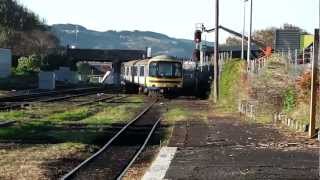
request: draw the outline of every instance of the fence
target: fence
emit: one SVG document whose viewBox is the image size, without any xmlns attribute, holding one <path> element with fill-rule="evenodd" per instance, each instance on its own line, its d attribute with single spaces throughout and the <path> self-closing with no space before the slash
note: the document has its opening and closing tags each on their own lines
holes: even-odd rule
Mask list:
<svg viewBox="0 0 320 180">
<path fill-rule="evenodd" d="M 304 91 L 297 91 L 298 95 L 297 96 L 298 98 L 295 103 L 296 109 L 302 108 L 304 109 L 295 113 L 302 113 L 298 115 L 292 115 L 293 117 L 287 113 L 283 112 L 284 103 L 284 99 L 279 97 L 266 97 L 272 99 L 273 98 L 278 102 L 274 102 L 274 104 L 280 103 L 281 107 L 279 111 L 275 111 L 273 117 L 273 121 L 276 123 L 280 123 L 284 124 L 293 129 L 301 131 L 307 131 L 309 124 L 309 118 L 311 102 L 310 89 L 311 89 L 310 80 L 311 76 L 312 64 L 314 58 L 314 54 L 313 47 L 301 50 L 293 50 L 289 49 L 275 52 L 272 58 L 276 58 L 280 62 L 282 66 L 276 63 L 273 65 L 280 67 L 284 72 L 287 76 L 290 82 L 295 85 L 295 88 L 299 88 L 297 81 L 305 81 L 303 85 L 307 89 L 304 94 L 300 94 Z M 250 61 L 247 67 L 248 71 L 248 75 L 249 83 L 253 79 L 260 76 L 267 68 L 273 68 L 269 61 L 273 59 L 262 57 Z M 248 100 L 241 100 L 239 103 L 239 112 L 244 115 L 247 119 L 256 120 L 259 115 L 259 110 L 261 103 L 264 103 L 264 101 L 258 102 L 251 99 Z M 320 110 L 319 106 L 320 98 L 319 84 L 317 84 L 318 88 L 318 93 L 317 98 L 318 104 L 316 110 L 316 119 L 317 127 L 319 127 L 320 121 Z M 306 97 L 304 98 L 304 107 L 301 106 L 301 99 L 298 99 L 302 96 Z M 320 76 L 318 75 L 318 81 L 320 78 Z M 303 116 L 303 119 L 298 119 Z M 303 72 L 310 72 L 309 74 Z M 319 65 L 318 67 L 318 73 L 319 71 Z M 269 66 L 266 68 L 267 64 Z"/>
<path fill-rule="evenodd" d="M 285 69 L 289 74 L 292 80 L 296 79 L 303 72 L 307 70 L 311 70 L 311 64 L 313 57 L 313 48 L 311 47 L 311 48 L 304 49 L 301 51 L 297 50 L 297 49 L 293 50 L 289 49 L 287 50 L 283 50 L 275 52 L 274 54 L 278 54 L 279 58 L 283 60 L 282 63 L 284 63 L 286 68 Z M 262 69 L 263 71 L 263 68 L 268 60 L 268 57 L 263 57 L 251 60 L 249 65 L 248 66 L 248 71 L 252 73 L 259 74 Z"/>
</svg>

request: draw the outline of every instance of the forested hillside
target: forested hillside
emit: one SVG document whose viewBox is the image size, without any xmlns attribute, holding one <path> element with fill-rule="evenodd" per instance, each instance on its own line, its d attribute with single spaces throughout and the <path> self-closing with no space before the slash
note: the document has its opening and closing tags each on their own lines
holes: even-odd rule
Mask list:
<svg viewBox="0 0 320 180">
<path fill-rule="evenodd" d="M 50 31 L 49 27 L 45 24 L 44 20 L 41 20 L 38 15 L 37 15 L 21 5 L 15 0 L 0 0 L 0 48 L 8 48 L 12 49 L 14 55 L 19 56 L 24 56 L 34 54 L 41 55 L 46 54 L 47 50 L 51 48 L 55 48 L 58 44 L 58 40 Z"/>
</svg>

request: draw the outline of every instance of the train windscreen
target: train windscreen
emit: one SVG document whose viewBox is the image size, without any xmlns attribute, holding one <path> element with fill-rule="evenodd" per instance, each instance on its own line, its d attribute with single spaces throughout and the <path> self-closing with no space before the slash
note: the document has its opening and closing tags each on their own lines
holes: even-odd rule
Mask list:
<svg viewBox="0 0 320 180">
<path fill-rule="evenodd" d="M 182 76 L 182 67 L 181 63 L 175 62 L 151 62 L 149 68 L 149 76 L 154 77 L 178 78 Z"/>
</svg>

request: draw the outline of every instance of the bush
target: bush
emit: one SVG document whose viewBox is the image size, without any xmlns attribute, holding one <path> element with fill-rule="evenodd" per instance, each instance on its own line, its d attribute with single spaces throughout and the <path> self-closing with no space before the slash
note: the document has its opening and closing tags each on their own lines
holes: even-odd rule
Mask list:
<svg viewBox="0 0 320 180">
<path fill-rule="evenodd" d="M 32 73 L 41 71 L 40 70 L 41 62 L 40 57 L 39 57 L 35 55 L 32 55 L 28 57 L 22 57 L 19 59 L 18 60 L 18 65 L 15 72 L 23 74 L 28 73 Z"/>
<path fill-rule="evenodd" d="M 229 111 L 233 112 L 237 110 L 238 105 L 238 101 L 242 95 L 243 92 L 246 91 L 245 83 L 242 81 L 245 81 L 245 77 L 243 71 L 245 66 L 245 61 L 243 61 L 239 59 L 234 59 L 224 65 L 223 70 L 221 74 L 220 85 L 219 89 L 220 91 L 220 98 L 218 105 L 220 105 L 225 111 Z M 210 99 L 214 99 L 212 93 Z"/>
<path fill-rule="evenodd" d="M 283 96 L 284 102 L 284 111 L 286 112 L 290 112 L 295 108 L 297 101 L 297 93 L 295 89 L 291 87 L 287 89 L 286 89 Z"/>
</svg>

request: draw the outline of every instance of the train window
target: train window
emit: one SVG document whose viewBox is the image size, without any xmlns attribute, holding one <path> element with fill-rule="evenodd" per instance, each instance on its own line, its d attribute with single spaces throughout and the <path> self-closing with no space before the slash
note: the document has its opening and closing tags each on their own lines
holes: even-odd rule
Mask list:
<svg viewBox="0 0 320 180">
<path fill-rule="evenodd" d="M 174 63 L 174 76 L 177 77 L 181 77 L 182 75 L 182 64 L 178 63 Z"/>
<path fill-rule="evenodd" d="M 162 77 L 168 77 L 173 76 L 173 68 L 172 63 L 162 62 L 160 62 L 159 65 L 159 70 L 158 75 Z"/>
<path fill-rule="evenodd" d="M 158 76 L 157 75 L 157 71 L 158 67 L 156 62 L 152 62 L 151 64 L 150 62 L 149 71 L 149 76 L 154 77 Z"/>
<path fill-rule="evenodd" d="M 133 70 L 132 74 L 133 76 L 137 76 L 137 70 L 138 70 L 136 66 L 134 66 L 132 70 Z"/>
<path fill-rule="evenodd" d="M 129 67 L 126 67 L 126 76 L 130 75 L 129 74 Z"/>
<path fill-rule="evenodd" d="M 140 66 L 140 76 L 144 76 L 144 66 Z"/>
<path fill-rule="evenodd" d="M 156 77 L 168 77 L 166 78 L 175 77 L 181 77 L 182 75 L 182 65 L 181 63 L 165 62 L 152 62 L 154 63 L 150 63 L 149 72 L 149 76 Z"/>
</svg>

